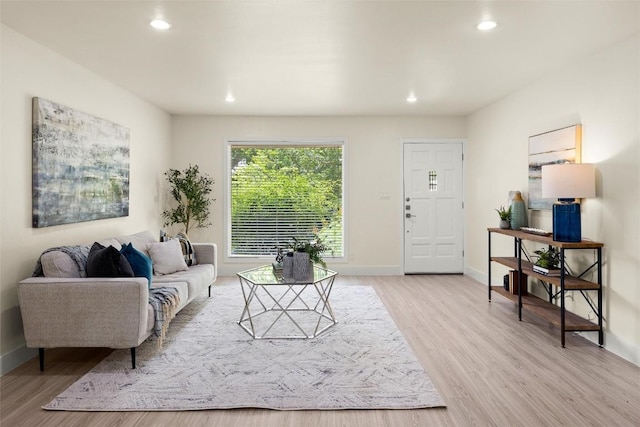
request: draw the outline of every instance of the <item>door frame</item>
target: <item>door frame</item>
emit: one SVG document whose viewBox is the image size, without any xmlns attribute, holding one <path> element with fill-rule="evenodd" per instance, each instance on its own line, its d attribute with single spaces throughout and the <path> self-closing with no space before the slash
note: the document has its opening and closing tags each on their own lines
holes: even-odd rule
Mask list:
<svg viewBox="0 0 640 427">
<path fill-rule="evenodd" d="M 462 147 L 463 162 L 462 163 L 462 191 L 463 211 L 462 215 L 463 219 L 462 224 L 463 260 L 463 271 L 466 271 L 466 262 L 465 258 L 466 248 L 465 229 L 466 220 L 464 208 L 465 200 L 465 165 L 464 158 L 467 138 L 402 138 L 400 141 L 400 174 L 401 172 L 400 185 L 401 202 L 398 207 L 400 220 L 400 229 L 402 252 L 402 264 L 401 269 L 403 275 L 408 275 L 405 271 L 405 261 L 406 257 L 405 248 L 405 221 L 404 198 L 405 192 L 404 171 L 404 148 L 406 144 L 447 144 L 460 143 Z"/>
</svg>

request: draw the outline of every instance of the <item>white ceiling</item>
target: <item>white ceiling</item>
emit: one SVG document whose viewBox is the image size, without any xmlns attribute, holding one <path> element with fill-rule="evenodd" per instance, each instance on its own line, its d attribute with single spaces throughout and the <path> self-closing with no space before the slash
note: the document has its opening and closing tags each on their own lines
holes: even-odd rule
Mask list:
<svg viewBox="0 0 640 427">
<path fill-rule="evenodd" d="M 640 1 L 345 1 L 122 1 L 1 0 L 1 22 L 172 114 L 312 115 L 466 115 L 551 72 L 639 32 Z M 500 26 L 490 32 L 479 32 L 475 27 L 484 16 L 496 20 Z M 160 16 L 172 23 L 170 31 L 160 32 L 149 27 L 149 21 Z M 411 91 L 419 100 L 413 105 L 405 101 Z M 231 104 L 223 100 L 230 90 L 237 100 Z"/>
</svg>

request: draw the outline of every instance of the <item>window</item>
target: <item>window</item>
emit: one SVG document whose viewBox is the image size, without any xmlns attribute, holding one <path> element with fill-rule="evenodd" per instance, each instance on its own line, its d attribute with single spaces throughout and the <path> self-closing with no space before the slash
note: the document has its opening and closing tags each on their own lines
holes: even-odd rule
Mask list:
<svg viewBox="0 0 640 427">
<path fill-rule="evenodd" d="M 311 240 L 317 235 L 330 249 L 323 257 L 342 257 L 344 252 L 343 221 L 343 142 L 328 143 L 242 142 L 229 142 L 229 192 L 230 196 L 229 217 L 229 257 L 264 256 L 275 256 L 279 248 L 285 248 L 292 239 Z"/>
</svg>

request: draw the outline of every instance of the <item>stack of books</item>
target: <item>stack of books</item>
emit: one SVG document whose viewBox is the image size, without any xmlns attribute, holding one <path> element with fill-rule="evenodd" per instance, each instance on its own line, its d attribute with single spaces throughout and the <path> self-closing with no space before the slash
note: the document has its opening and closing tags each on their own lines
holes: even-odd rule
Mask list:
<svg viewBox="0 0 640 427">
<path fill-rule="evenodd" d="M 272 264 L 274 274 L 276 278 L 281 278 L 283 275 L 283 267 L 282 263 L 275 261 Z"/>
<path fill-rule="evenodd" d="M 551 268 L 551 269 L 539 266 L 534 264 L 533 267 L 533 271 L 539 274 L 541 274 L 551 276 L 560 276 L 562 271 L 558 268 Z"/>
</svg>

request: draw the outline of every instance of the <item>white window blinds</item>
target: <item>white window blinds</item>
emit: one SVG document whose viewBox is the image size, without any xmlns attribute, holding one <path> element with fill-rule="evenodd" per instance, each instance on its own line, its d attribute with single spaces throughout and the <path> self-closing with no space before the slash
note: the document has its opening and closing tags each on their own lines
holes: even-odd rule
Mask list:
<svg viewBox="0 0 640 427">
<path fill-rule="evenodd" d="M 271 144 L 265 145 L 231 144 L 230 193 L 231 197 L 230 218 L 230 256 L 271 256 L 277 253 L 278 248 L 285 248 L 294 238 L 307 241 L 319 238 L 331 249 L 322 257 L 343 257 L 343 150 L 341 144 L 329 145 L 312 145 Z"/>
</svg>

